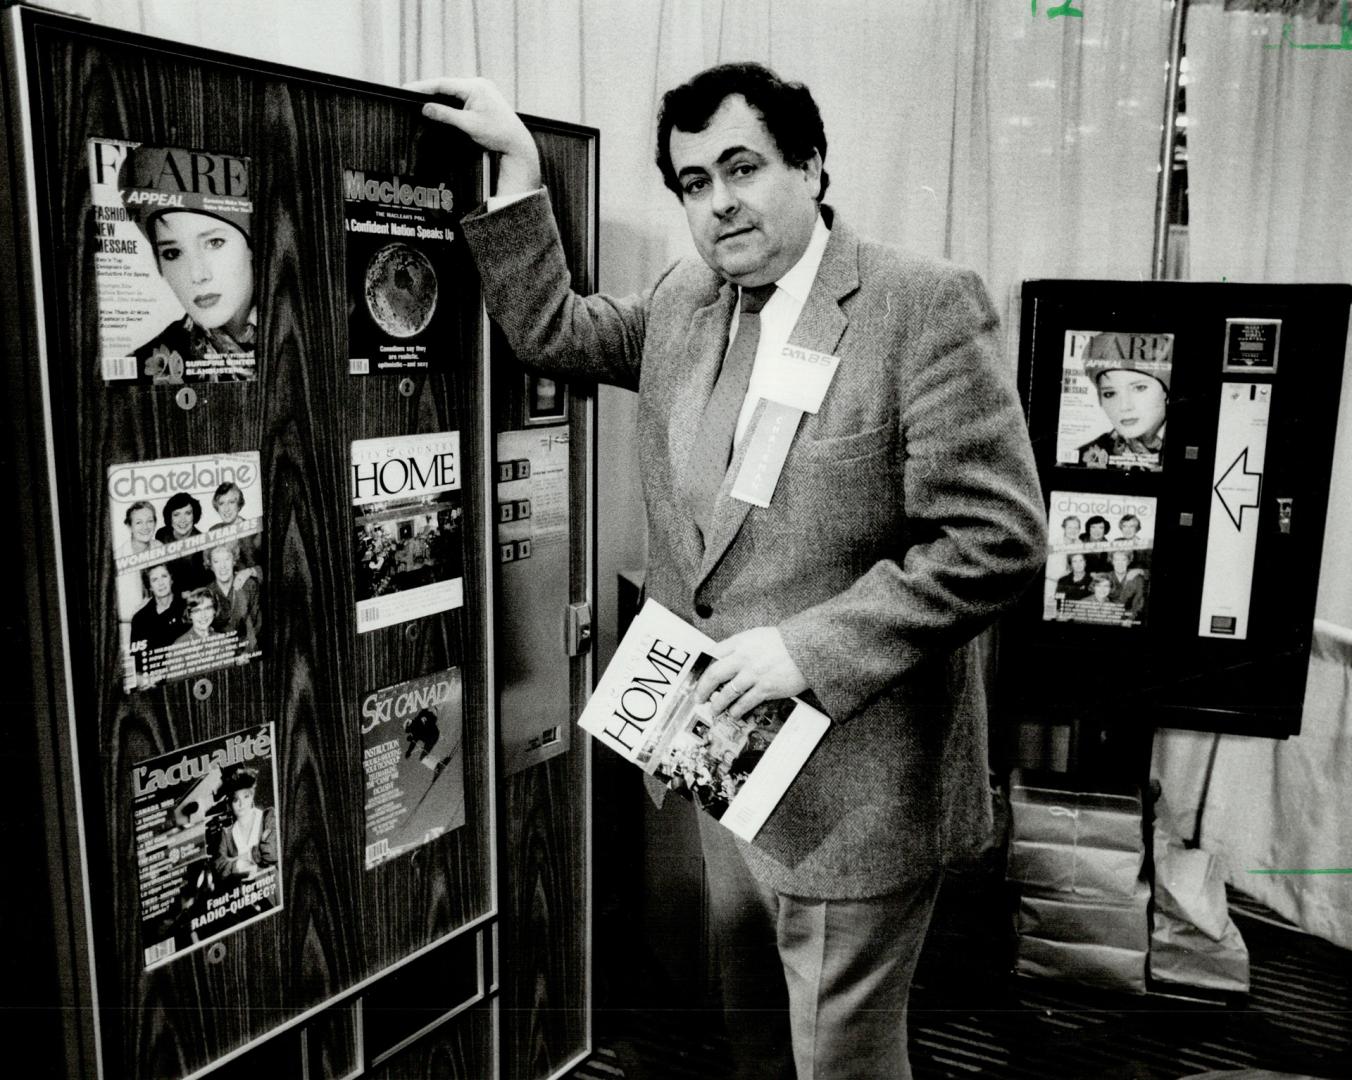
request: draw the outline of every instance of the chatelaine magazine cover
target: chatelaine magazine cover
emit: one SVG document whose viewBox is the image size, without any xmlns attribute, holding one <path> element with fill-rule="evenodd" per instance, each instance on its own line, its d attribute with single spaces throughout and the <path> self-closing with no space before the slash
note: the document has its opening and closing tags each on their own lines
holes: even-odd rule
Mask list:
<svg viewBox="0 0 1352 1080">
<path fill-rule="evenodd" d="M 361 704 L 362 761 L 366 779 L 366 829 L 365 866 L 367 870 L 463 825 L 466 819 L 464 783 L 463 728 L 463 689 L 460 669 L 452 668 L 367 694 Z"/>
<path fill-rule="evenodd" d="M 1169 333 L 1129 333 L 1067 330 L 1065 336 L 1056 456 L 1057 465 L 1108 469 L 1160 471 L 1172 368 L 1173 335 Z"/>
<path fill-rule="evenodd" d="M 1051 492 L 1048 529 L 1050 540 L 1044 583 L 1044 620 L 1128 627 L 1145 625 L 1149 610 L 1157 499 L 1144 496 L 1114 496 L 1092 493 L 1055 491 Z"/>
<path fill-rule="evenodd" d="M 280 866 L 281 849 L 273 726 L 269 724 L 206 741 L 141 762 L 132 769 L 134 831 L 138 869 L 141 935 L 145 968 L 149 970 L 282 909 Z"/>
<path fill-rule="evenodd" d="M 463 602 L 462 512 L 458 431 L 355 441 L 352 445 L 352 479 L 358 632 L 366 632 L 461 606 Z"/>
<path fill-rule="evenodd" d="M 830 725 L 827 715 L 796 699 L 766 702 L 737 720 L 694 702 L 694 690 L 702 673 L 713 660 L 713 641 L 650 598 L 629 628 L 578 722 L 580 726 L 618 753 L 693 802 L 741 838 L 752 842 Z"/>
<path fill-rule="evenodd" d="M 346 263 L 348 294 L 349 372 L 354 375 L 399 372 L 428 368 L 433 343 L 444 338 L 443 318 L 453 286 L 450 257 L 455 236 L 452 194 L 445 183 L 344 169 Z"/>
<path fill-rule="evenodd" d="M 257 318 L 254 282 L 251 168 L 249 158 L 170 147 L 157 147 L 111 139 L 91 139 L 88 147 L 91 185 L 91 230 L 99 314 L 100 365 L 104 381 L 166 385 L 255 379 Z"/>
<path fill-rule="evenodd" d="M 111 465 L 107 477 L 112 545 L 125 690 L 130 692 L 226 666 L 246 664 L 260 657 L 263 613 L 262 490 L 258 451 Z"/>
</svg>

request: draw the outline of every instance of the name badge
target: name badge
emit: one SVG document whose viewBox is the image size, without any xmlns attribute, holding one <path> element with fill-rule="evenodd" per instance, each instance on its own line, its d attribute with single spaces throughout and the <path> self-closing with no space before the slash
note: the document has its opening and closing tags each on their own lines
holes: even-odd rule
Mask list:
<svg viewBox="0 0 1352 1080">
<path fill-rule="evenodd" d="M 839 358 L 787 343 L 775 362 L 769 365 L 768 378 L 757 385 L 759 393 L 771 401 L 809 413 L 817 413 L 839 365 Z"/>
<path fill-rule="evenodd" d="M 765 399 L 756 425 L 748 435 L 747 450 L 731 491 L 732 497 L 759 507 L 768 507 L 788 453 L 803 414 L 803 410 Z"/>
</svg>

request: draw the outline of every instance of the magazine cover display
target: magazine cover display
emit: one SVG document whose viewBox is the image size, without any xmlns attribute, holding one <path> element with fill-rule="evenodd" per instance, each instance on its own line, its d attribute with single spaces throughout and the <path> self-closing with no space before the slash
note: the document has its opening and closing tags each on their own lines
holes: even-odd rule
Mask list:
<svg viewBox="0 0 1352 1080">
<path fill-rule="evenodd" d="M 366 632 L 461 606 L 463 602 L 462 510 L 458 431 L 354 441 L 352 445 L 352 474 L 357 632 Z"/>
<path fill-rule="evenodd" d="M 277 780 L 273 728 L 270 724 L 243 730 L 143 761 L 132 769 L 134 830 L 138 870 L 141 936 L 145 968 L 149 970 L 282 909 Z"/>
<path fill-rule="evenodd" d="M 366 783 L 366 825 L 365 866 L 367 870 L 463 825 L 466 819 L 464 781 L 462 676 L 457 667 L 369 693 L 361 703 L 363 765 Z"/>
<path fill-rule="evenodd" d="M 349 371 L 354 375 L 427 369 L 433 342 L 446 340 L 442 317 L 452 288 L 451 255 L 455 237 L 452 194 L 444 182 L 434 183 L 401 176 L 344 169 L 346 264 L 348 297 Z"/>
<path fill-rule="evenodd" d="M 752 841 L 831 724 L 827 715 L 794 698 L 763 703 L 737 719 L 711 710 L 707 702 L 696 706 L 693 695 L 700 676 L 715 658 L 716 643 L 650 598 L 630 625 L 578 722 L 582 728 L 674 791 L 681 793 L 744 840 Z"/>
<path fill-rule="evenodd" d="M 252 178 L 249 158 L 171 147 L 157 147 L 111 139 L 91 139 L 88 147 L 91 183 L 91 226 L 99 316 L 100 366 L 105 382 L 126 381 L 156 385 L 255 379 L 256 306 L 252 243 Z"/>
<path fill-rule="evenodd" d="M 1156 498 L 1141 496 L 1112 496 L 1092 493 L 1052 491 L 1050 497 L 1048 532 L 1049 550 L 1044 582 L 1044 620 L 1130 627 L 1144 625 L 1148 616 L 1156 515 Z"/>
<path fill-rule="evenodd" d="M 223 667 L 247 663 L 260 657 L 263 606 L 262 491 L 258 451 L 233 454 L 199 456 L 112 465 L 107 477 L 124 687 L 129 692 Z"/>
<path fill-rule="evenodd" d="M 1172 368 L 1173 334 L 1084 331 L 1069 330 L 1065 333 L 1056 456 L 1057 465 L 1124 470 L 1160 471 Z"/>
</svg>

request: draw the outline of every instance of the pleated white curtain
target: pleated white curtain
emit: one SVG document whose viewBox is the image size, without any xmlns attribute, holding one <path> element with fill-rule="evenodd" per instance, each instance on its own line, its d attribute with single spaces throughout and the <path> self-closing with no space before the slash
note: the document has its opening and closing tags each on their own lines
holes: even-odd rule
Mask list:
<svg viewBox="0 0 1352 1080">
<path fill-rule="evenodd" d="M 1352 174 L 1352 141 L 1347 136 L 1347 113 L 1352 100 L 1352 51 L 1297 48 L 1293 45 L 1340 42 L 1337 20 L 1240 10 L 1236 4 L 1194 2 L 1187 21 L 1190 272 L 1195 281 L 1311 282 L 1352 280 L 1352 214 L 1348 214 L 1348 181 Z M 1182 819 L 1183 835 L 1190 836 L 1201 805 L 1201 846 L 1220 855 L 1229 881 L 1307 929 L 1346 947 L 1352 947 L 1352 805 L 1346 794 L 1352 766 L 1352 564 L 1343 553 L 1352 520 L 1352 371 L 1342 356 L 1287 357 L 1282 364 L 1344 363 L 1344 383 L 1326 544 L 1322 563 L 1314 646 L 1300 737 L 1285 742 L 1165 731 L 1156 736 L 1154 771 Z"/>
<path fill-rule="evenodd" d="M 831 202 L 862 234 L 970 265 L 984 276 L 1006 319 L 1013 366 L 1017 283 L 1025 277 L 1067 276 L 1144 277 L 1149 275 L 1170 8 L 1169 0 L 1082 0 L 1083 18 L 1049 18 L 1024 0 L 326 0 L 187 2 L 181 0 L 72 0 L 94 19 L 198 44 L 385 83 L 444 73 L 483 74 L 499 84 L 520 111 L 596 126 L 601 132 L 601 288 L 617 293 L 642 289 L 671 259 L 693 252 L 679 204 L 663 187 L 653 161 L 653 123 L 660 93 L 711 63 L 755 59 L 811 86 L 822 108 L 830 144 Z M 620 451 L 632 434 L 633 399 L 624 393 L 603 391 L 601 399 L 602 655 L 612 646 L 614 570 L 643 564 L 643 527 L 632 455 Z"/>
</svg>

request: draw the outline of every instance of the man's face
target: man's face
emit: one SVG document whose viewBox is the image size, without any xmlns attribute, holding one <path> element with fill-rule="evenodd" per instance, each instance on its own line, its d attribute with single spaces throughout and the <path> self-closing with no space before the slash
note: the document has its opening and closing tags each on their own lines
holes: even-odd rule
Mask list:
<svg viewBox="0 0 1352 1080">
<path fill-rule="evenodd" d="M 821 161 L 818 154 L 799 168 L 786 163 L 760 116 L 740 94 L 726 97 L 702 132 L 671 131 L 669 140 L 672 163 L 682 190 L 682 200 L 694 243 L 706 263 L 723 277 L 739 285 L 754 286 L 775 282 L 801 258 L 811 237 L 818 210 L 816 200 L 820 185 Z"/>
</svg>

